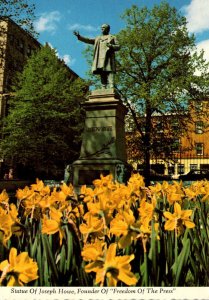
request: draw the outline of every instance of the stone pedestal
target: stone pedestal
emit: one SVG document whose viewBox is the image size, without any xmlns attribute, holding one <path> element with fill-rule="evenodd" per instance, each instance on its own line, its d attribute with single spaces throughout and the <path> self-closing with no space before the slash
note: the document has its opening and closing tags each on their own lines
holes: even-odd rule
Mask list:
<svg viewBox="0 0 209 300">
<path fill-rule="evenodd" d="M 76 187 L 86 184 L 91 185 L 93 180 L 100 178 L 100 174 L 106 175 L 111 173 L 115 179 L 120 182 L 124 182 L 125 170 L 127 167 L 127 162 L 125 144 L 125 137 L 124 118 L 127 111 L 118 94 L 112 89 L 106 89 L 93 91 L 89 97 L 89 100 L 84 103 L 84 108 L 86 112 L 85 127 L 82 139 L 82 145 L 79 159 L 73 163 L 72 167 L 73 177 L 73 185 Z"/>
</svg>

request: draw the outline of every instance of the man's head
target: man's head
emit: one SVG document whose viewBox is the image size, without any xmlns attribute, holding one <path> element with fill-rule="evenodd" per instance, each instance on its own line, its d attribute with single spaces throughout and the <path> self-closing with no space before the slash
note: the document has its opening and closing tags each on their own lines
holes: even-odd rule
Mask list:
<svg viewBox="0 0 209 300">
<path fill-rule="evenodd" d="M 101 30 L 103 34 L 109 34 L 110 30 L 110 25 L 106 24 L 104 24 L 101 26 Z"/>
</svg>

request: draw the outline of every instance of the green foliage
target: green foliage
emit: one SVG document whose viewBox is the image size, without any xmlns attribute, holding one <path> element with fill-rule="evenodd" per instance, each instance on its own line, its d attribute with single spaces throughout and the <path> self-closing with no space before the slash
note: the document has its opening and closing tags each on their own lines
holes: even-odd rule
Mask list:
<svg viewBox="0 0 209 300">
<path fill-rule="evenodd" d="M 33 24 L 33 22 L 35 18 L 34 14 L 35 6 L 34 4 L 28 3 L 28 0 L 1 0 L 0 3 L 0 16 L 7 17 L 9 17 L 19 25 L 27 31 L 33 35 L 36 36 L 37 34 L 34 29 Z"/>
<path fill-rule="evenodd" d="M 189 34 L 186 25 L 186 19 L 178 13 L 176 9 L 170 6 L 165 1 L 151 9 L 145 7 L 140 9 L 135 5 L 125 11 L 123 18 L 126 23 L 126 27 L 117 35 L 121 45 L 121 50 L 117 53 L 118 63 L 118 72 L 117 76 L 118 88 L 130 111 L 135 124 L 135 128 L 140 134 L 139 149 L 142 149 L 144 153 L 145 164 L 149 170 L 150 155 L 157 149 L 155 141 L 156 133 L 152 121 L 156 114 L 162 116 L 169 112 L 178 115 L 179 129 L 184 128 L 186 120 L 184 112 L 187 112 L 188 101 L 202 98 L 206 90 L 205 88 L 208 81 L 208 67 L 203 58 L 203 53 L 197 54 L 195 46 L 195 41 L 194 36 Z M 163 140 L 161 136 L 160 144 L 165 145 L 170 152 L 173 147 L 169 147 L 171 140 L 166 141 L 166 135 Z M 175 129 L 171 135 L 177 138 L 181 132 Z M 197 71 L 202 72 L 202 76 L 197 76 Z"/>
<path fill-rule="evenodd" d="M 39 173 L 52 174 L 56 177 L 56 170 L 63 170 L 65 165 L 73 161 L 77 156 L 80 144 L 80 136 L 83 126 L 83 115 L 80 105 L 84 97 L 85 87 L 84 82 L 79 79 L 71 79 L 72 75 L 67 67 L 57 58 L 55 50 L 46 45 L 40 50 L 32 55 L 24 69 L 23 73 L 19 75 L 18 82 L 14 88 L 15 93 L 15 97 L 9 101 L 10 111 L 8 116 L 5 120 L 4 129 L 4 139 L 2 142 L 2 148 L 4 157 L 11 160 L 15 163 L 25 165 L 34 169 Z"/>
<path fill-rule="evenodd" d="M 191 54 L 195 47 L 195 43 L 194 36 L 189 35 L 186 26 L 186 19 L 177 13 L 176 9 L 163 2 L 158 6 L 154 6 L 153 10 L 148 10 L 146 7 L 140 10 L 137 6 L 133 6 L 124 13 L 123 17 L 127 24 L 126 28 L 119 33 L 120 44 L 122 45 L 121 49 L 118 53 L 119 59 L 119 86 L 125 95 L 137 104 L 137 108 L 142 108 L 143 112 L 146 106 L 145 102 L 150 100 L 152 107 L 152 111 L 156 110 L 160 110 L 164 111 L 169 101 L 174 104 L 179 103 L 181 92 L 189 90 L 194 79 L 195 68 L 198 66 L 197 61 L 201 67 L 203 63 L 202 56 Z"/>
</svg>

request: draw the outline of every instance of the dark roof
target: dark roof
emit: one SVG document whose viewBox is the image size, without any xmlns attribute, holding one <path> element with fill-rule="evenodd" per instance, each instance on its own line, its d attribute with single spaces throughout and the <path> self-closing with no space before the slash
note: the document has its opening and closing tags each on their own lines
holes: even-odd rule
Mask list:
<svg viewBox="0 0 209 300">
<path fill-rule="evenodd" d="M 33 39 L 35 42 L 41 46 L 41 43 L 29 32 L 25 29 L 22 28 L 22 27 L 9 17 L 7 16 L 0 16 L 0 20 L 2 20 L 7 21 L 7 22 L 12 24 L 14 26 L 18 28 L 18 30 L 23 31 L 21 32 L 25 34 L 24 35 L 26 34 L 29 38 Z"/>
</svg>

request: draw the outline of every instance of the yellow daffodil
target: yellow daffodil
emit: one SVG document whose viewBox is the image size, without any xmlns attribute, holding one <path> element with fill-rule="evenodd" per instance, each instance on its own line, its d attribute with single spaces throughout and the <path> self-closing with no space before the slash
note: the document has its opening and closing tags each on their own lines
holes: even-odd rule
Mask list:
<svg viewBox="0 0 209 300">
<path fill-rule="evenodd" d="M 154 218 L 154 214 L 156 205 L 156 200 L 154 195 L 152 198 L 152 199 L 151 203 L 150 203 L 146 201 L 142 201 L 140 205 L 139 211 L 140 217 L 142 223 L 146 222 L 148 223 Z"/>
<path fill-rule="evenodd" d="M 103 220 L 99 218 L 93 216 L 89 213 L 87 213 L 86 218 L 86 223 L 82 223 L 79 227 L 79 228 L 81 232 L 85 237 L 85 240 L 87 240 L 89 235 L 98 236 L 103 236 L 103 232 L 104 226 Z"/>
<path fill-rule="evenodd" d="M 113 178 L 112 174 L 105 176 L 104 177 L 101 173 L 100 178 L 101 179 L 97 179 L 93 181 L 94 186 L 97 188 L 110 188 L 111 190 L 113 183 Z"/>
<path fill-rule="evenodd" d="M 63 183 L 60 188 L 63 193 L 67 196 L 76 197 L 76 195 L 73 187 L 71 183 L 69 186 L 65 183 Z"/>
<path fill-rule="evenodd" d="M 204 189 L 204 193 L 202 193 L 202 197 L 201 201 L 206 202 L 204 201 L 209 201 L 209 183 L 205 181 Z"/>
<path fill-rule="evenodd" d="M 104 224 L 105 228 L 109 224 L 112 219 L 113 212 L 116 206 L 116 205 L 112 200 L 109 194 L 109 192 L 105 191 L 107 192 L 101 193 L 97 196 L 97 201 L 93 202 L 88 202 L 87 205 L 89 213 L 90 213 L 95 216 L 104 218 L 103 219 Z"/>
<path fill-rule="evenodd" d="M 0 204 L 4 204 L 2 205 L 8 204 L 9 198 L 9 197 L 5 189 L 0 193 Z"/>
<path fill-rule="evenodd" d="M 139 230 L 139 226 L 141 225 L 137 222 L 135 222 L 135 218 L 132 211 L 130 209 L 129 211 L 125 211 L 121 214 L 119 214 L 111 221 L 110 226 L 110 233 L 114 234 L 116 236 L 120 237 L 118 244 L 120 248 L 125 248 L 131 245 L 132 241 L 137 237 Z"/>
<path fill-rule="evenodd" d="M 141 225 L 139 229 L 140 233 L 137 237 L 137 239 L 141 239 L 143 247 L 143 249 L 145 253 L 147 252 L 147 248 L 146 246 L 150 236 L 152 232 L 152 230 L 151 225 L 149 221 L 147 223 L 147 219 L 144 219 L 144 221 Z M 157 236 L 155 237 L 158 239 L 160 239 L 158 235 L 157 234 L 159 226 L 159 223 L 154 223 L 154 229 L 156 233 Z"/>
<path fill-rule="evenodd" d="M 75 223 L 77 219 L 83 216 L 83 205 L 79 204 L 69 203 L 63 212 L 64 216 L 69 220 L 70 219 L 74 221 Z"/>
<path fill-rule="evenodd" d="M 151 194 L 156 196 L 156 199 L 160 198 L 167 199 L 167 200 L 171 206 L 172 204 L 173 206 L 174 202 L 179 202 L 181 203 L 184 196 L 183 187 L 183 186 L 182 182 L 174 182 L 171 184 L 165 181 L 162 184 L 158 183 L 154 186 L 150 186 L 149 188 L 151 192 Z"/>
<path fill-rule="evenodd" d="M 161 195 L 162 191 L 162 187 L 165 183 L 168 184 L 167 182 L 163 182 L 163 184 L 162 184 L 158 182 L 154 185 L 150 186 L 149 185 L 149 190 L 150 190 L 152 195 L 154 195 L 154 194 L 158 196 Z"/>
<path fill-rule="evenodd" d="M 10 214 L 6 211 L 1 208 L 0 209 L 0 233 L 1 231 L 0 239 L 3 243 L 6 247 L 6 245 L 8 241 L 12 235 L 12 227 L 14 223 L 14 222 Z"/>
<path fill-rule="evenodd" d="M 16 205 L 12 203 L 11 205 L 10 203 L 9 209 L 10 207 L 9 212 L 9 214 L 14 222 L 19 221 L 17 217 L 18 217 L 18 211 Z"/>
<path fill-rule="evenodd" d="M 174 213 L 172 214 L 169 212 L 164 212 L 164 216 L 168 219 L 165 224 L 165 230 L 170 230 L 168 231 L 177 230 L 179 234 L 180 233 L 183 227 L 183 225 L 188 228 L 192 228 L 196 226 L 195 225 L 189 218 L 192 214 L 192 210 L 181 210 L 181 206 L 176 202 L 174 205 Z"/>
<path fill-rule="evenodd" d="M 95 197 L 95 193 L 93 189 L 88 187 L 85 185 L 83 185 L 80 190 L 80 194 L 81 200 L 82 198 L 84 202 L 89 202 L 93 201 L 94 197 Z"/>
<path fill-rule="evenodd" d="M 31 187 L 32 190 L 36 192 L 39 192 L 41 196 L 43 196 L 49 194 L 50 194 L 50 188 L 49 186 L 45 186 L 42 180 L 36 179 L 36 184 L 32 184 Z"/>
<path fill-rule="evenodd" d="M 117 184 L 116 182 L 116 189 L 112 191 L 109 197 L 114 204 L 116 209 L 118 210 L 123 209 L 123 207 L 127 205 L 128 207 L 130 206 L 131 198 L 131 192 L 129 188 L 123 184 Z"/>
<path fill-rule="evenodd" d="M 9 255 L 9 262 L 8 260 L 4 260 L 4 261 L 0 263 L 0 269 L 2 272 L 0 280 L 0 285 L 2 285 L 4 281 L 5 280 L 6 280 L 7 286 L 22 286 L 38 278 L 38 267 L 37 263 L 33 261 L 33 259 L 29 257 L 27 252 L 23 252 L 18 255 L 17 254 L 17 249 L 13 248 L 11 248 Z"/>
<path fill-rule="evenodd" d="M 101 261 L 97 261 L 92 264 L 90 264 L 85 267 L 85 271 L 88 272 L 96 272 L 96 278 L 95 282 L 96 284 L 100 284 L 100 286 L 103 286 L 106 278 L 107 284 L 107 286 L 117 286 L 117 282 L 119 281 L 123 282 L 127 285 L 129 286 L 133 286 L 137 283 L 137 279 L 133 273 L 131 271 L 130 261 L 134 260 L 134 255 L 116 256 L 116 250 L 117 246 L 115 243 L 110 245 L 106 252 L 103 262 Z"/>
<path fill-rule="evenodd" d="M 62 213 L 54 208 L 51 208 L 50 213 L 50 219 L 48 219 L 44 214 L 42 221 L 42 233 L 49 234 L 54 234 L 58 232 L 59 234 L 60 241 L 60 245 L 62 245 L 62 241 L 65 235 L 63 230 L 61 226 L 62 224 L 61 217 L 62 219 Z"/>
<path fill-rule="evenodd" d="M 61 186 L 59 192 L 55 187 L 51 193 L 50 197 L 50 201 L 53 205 L 58 204 L 56 205 L 60 211 L 62 206 L 63 210 L 68 204 L 69 203 L 67 201 L 68 197 L 73 197 L 75 200 L 76 196 L 74 190 L 72 186 L 73 185 L 67 186 L 64 182 Z"/>
<path fill-rule="evenodd" d="M 184 189 L 185 195 L 189 200 L 193 200 L 196 199 L 197 195 L 198 197 L 199 192 L 198 191 L 194 191 L 191 187 L 187 188 Z"/>
<path fill-rule="evenodd" d="M 172 182 L 174 183 L 170 184 L 165 193 L 167 200 L 168 201 L 170 205 L 172 205 L 176 202 L 182 203 L 182 200 L 185 195 L 184 194 L 182 187 L 182 183 L 176 182 Z"/>
<path fill-rule="evenodd" d="M 94 243 L 90 244 L 85 244 L 84 246 L 81 254 L 82 254 L 84 260 L 87 261 L 96 261 L 98 260 L 103 261 L 103 257 L 104 247 L 105 243 L 103 241 L 97 240 Z"/>
<path fill-rule="evenodd" d="M 144 180 L 142 176 L 139 174 L 133 174 L 130 178 L 128 182 L 127 186 L 130 192 L 130 195 L 133 201 L 137 200 L 135 199 L 142 200 L 144 198 L 145 194 L 143 190 L 143 189 L 145 186 Z"/>
<path fill-rule="evenodd" d="M 8 215 L 9 215 L 13 223 L 11 229 L 12 229 L 12 233 L 16 235 L 16 236 L 20 236 L 22 233 L 22 226 L 18 217 L 18 212 L 17 208 L 15 204 L 10 204 Z"/>
<path fill-rule="evenodd" d="M 32 220 L 34 218 L 39 219 L 40 217 L 40 202 L 42 199 L 43 198 L 39 193 L 33 192 L 33 193 L 22 201 L 23 205 L 25 208 L 25 215 L 30 215 Z"/>
<path fill-rule="evenodd" d="M 19 201 L 20 199 L 20 201 L 29 197 L 35 192 L 32 190 L 27 186 L 23 189 L 18 189 L 16 193 L 16 196 Z"/>
<path fill-rule="evenodd" d="M 136 173 L 137 174 L 132 174 L 132 175 L 129 180 L 128 183 L 128 185 L 132 185 L 132 188 L 133 186 L 135 190 L 137 190 L 141 187 L 144 187 L 145 186 L 143 177 L 140 174 Z"/>
<path fill-rule="evenodd" d="M 56 201 L 54 197 L 50 195 L 46 195 L 46 196 L 41 197 L 39 202 L 38 204 L 43 210 L 52 208 L 53 207 L 54 207 Z"/>
<path fill-rule="evenodd" d="M 202 201 L 206 201 L 209 200 L 209 185 L 208 181 L 204 180 L 205 181 L 197 181 L 192 183 L 189 187 L 185 187 L 184 190 L 185 194 L 187 198 L 194 201 L 198 196 L 202 198 L 201 199 Z"/>
<path fill-rule="evenodd" d="M 55 189 L 54 189 L 51 194 L 51 201 L 54 203 L 58 203 L 60 206 L 61 204 L 61 206 L 66 204 L 67 195 L 62 191 L 58 191 Z"/>
<path fill-rule="evenodd" d="M 169 203 L 171 205 L 176 202 L 180 202 L 181 203 L 183 195 L 181 195 L 181 194 L 170 191 L 167 195 L 167 200 Z"/>
</svg>

